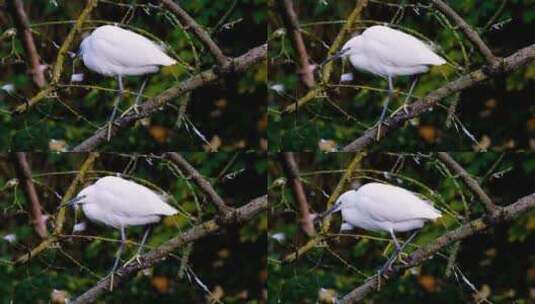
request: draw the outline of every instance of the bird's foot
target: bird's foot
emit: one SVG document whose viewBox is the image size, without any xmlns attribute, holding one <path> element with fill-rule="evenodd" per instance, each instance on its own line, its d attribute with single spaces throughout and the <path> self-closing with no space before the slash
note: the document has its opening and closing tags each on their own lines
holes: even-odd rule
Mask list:
<svg viewBox="0 0 535 304">
<path fill-rule="evenodd" d="M 134 111 L 136 115 L 140 114 L 140 105 L 137 103 L 135 103 L 135 104 L 126 109 L 121 115 L 120 117 L 122 118 L 132 111 L 132 110 Z"/>
<path fill-rule="evenodd" d="M 142 257 L 139 253 L 137 254 L 136 254 L 131 258 L 127 261 L 126 260 L 125 264 L 122 266 L 125 267 L 130 264 L 134 261 L 135 261 L 140 265 L 142 265 Z"/>
</svg>

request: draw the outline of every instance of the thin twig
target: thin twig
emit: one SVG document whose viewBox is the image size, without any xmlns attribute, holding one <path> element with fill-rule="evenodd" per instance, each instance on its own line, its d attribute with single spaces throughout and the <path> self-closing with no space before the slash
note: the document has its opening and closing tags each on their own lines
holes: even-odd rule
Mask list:
<svg viewBox="0 0 535 304">
<path fill-rule="evenodd" d="M 229 63 L 229 58 L 225 56 L 219 47 L 212 39 L 206 30 L 199 24 L 185 11 L 176 3 L 171 0 L 159 0 L 162 4 L 179 18 L 185 28 L 192 30 L 202 43 L 205 45 L 215 58 L 218 64 L 222 67 L 226 67 Z"/>
<path fill-rule="evenodd" d="M 38 197 L 36 189 L 32 179 L 32 171 L 25 152 L 16 152 L 14 156 L 17 171 L 18 179 L 22 182 L 23 186 L 26 196 L 30 202 L 32 207 L 32 214 L 33 220 L 37 234 L 43 239 L 47 238 L 48 234 L 45 217 L 43 215 L 42 210 L 42 206 Z"/>
<path fill-rule="evenodd" d="M 169 159 L 175 164 L 182 170 L 190 176 L 197 185 L 210 199 L 210 200 L 215 206 L 221 214 L 225 214 L 229 213 L 234 209 L 226 205 L 224 201 L 215 190 L 208 180 L 207 180 L 184 158 L 179 153 L 173 152 L 169 152 L 164 155 Z"/>
<path fill-rule="evenodd" d="M 140 270 L 148 268 L 165 260 L 167 256 L 177 249 L 187 244 L 217 233 L 225 227 L 231 225 L 240 224 L 246 222 L 267 209 L 267 195 L 265 195 L 254 199 L 247 204 L 239 208 L 232 214 L 226 215 L 217 220 L 213 219 L 203 223 L 194 226 L 187 231 L 182 233 L 140 257 L 141 263 L 133 263 L 119 268 L 113 282 L 115 287 L 135 274 Z M 99 282 L 70 303 L 76 304 L 91 303 L 95 301 L 97 297 L 109 291 L 110 283 L 110 276 Z"/>
<path fill-rule="evenodd" d="M 282 154 L 282 163 L 289 181 L 292 187 L 294 198 L 298 206 L 300 214 L 300 218 L 301 228 L 306 235 L 310 237 L 315 236 L 315 231 L 312 219 L 311 218 L 309 210 L 309 206 L 304 189 L 299 176 L 299 169 L 293 152 L 286 152 Z"/>
<path fill-rule="evenodd" d="M 441 161 L 451 170 L 461 177 L 464 182 L 473 193 L 478 196 L 481 201 L 484 205 L 488 213 L 492 214 L 496 211 L 498 207 L 494 204 L 490 198 L 475 179 L 471 177 L 469 173 L 446 152 L 438 152 L 438 156 Z"/>
<path fill-rule="evenodd" d="M 363 11 L 366 7 L 368 3 L 368 0 L 358 0 L 357 4 L 346 20 L 344 25 L 331 45 L 328 51 L 327 56 L 331 56 L 336 53 L 352 30 L 354 25 L 359 19 Z M 323 91 L 321 87 L 316 86 L 316 87 L 310 90 L 306 95 L 302 97 L 295 103 L 288 106 L 284 109 L 284 113 L 290 113 L 294 112 L 297 108 L 312 100 Z M 321 80 L 323 83 L 327 83 L 331 76 L 333 68 L 333 62 L 331 61 L 324 65 L 321 72 L 322 75 Z"/>
<path fill-rule="evenodd" d="M 330 196 L 326 204 L 326 210 L 330 208 L 335 202 L 349 182 L 353 173 L 360 163 L 362 159 L 367 153 L 361 152 L 355 155 L 350 163 L 346 169 L 343 175 L 339 181 L 335 189 Z M 328 232 L 330 225 L 331 217 L 325 217 L 322 223 L 322 228 L 320 233 L 314 238 L 310 240 L 296 251 L 284 257 L 282 261 L 289 263 L 295 261 L 298 257 L 302 255 L 308 251 L 316 247 L 324 238 L 324 234 Z"/>
<path fill-rule="evenodd" d="M 16 25 L 17 31 L 21 40 L 29 62 L 28 63 L 30 67 L 29 72 L 32 76 L 32 80 L 38 88 L 43 88 L 46 84 L 44 73 L 44 66 L 41 65 L 40 60 L 30 27 L 30 22 L 24 8 L 22 0 L 10 0 L 6 2 L 9 10 L 10 10 Z"/>
<path fill-rule="evenodd" d="M 34 257 L 52 246 L 60 237 L 65 219 L 65 208 L 61 208 L 56 217 L 54 233 L 31 250 L 27 254 L 22 255 L 15 259 L 15 263 L 18 264 L 25 263 Z M 87 172 L 91 170 L 95 161 L 99 154 L 97 153 L 91 153 L 81 166 L 79 171 L 77 175 L 70 185 L 67 191 L 63 196 L 60 204 L 64 203 L 71 199 L 74 195 L 79 186 L 84 182 Z"/>
<path fill-rule="evenodd" d="M 466 36 L 479 50 L 485 58 L 489 64 L 497 63 L 498 59 L 492 52 L 476 31 L 460 16 L 450 7 L 444 2 L 440 0 L 431 0 L 436 8 L 455 22 L 457 26 L 459 26 Z"/>
<path fill-rule="evenodd" d="M 299 62 L 299 66 L 298 73 L 303 84 L 310 89 L 315 85 L 313 70 L 310 66 L 309 56 L 301 32 L 297 14 L 294 9 L 293 0 L 278 0 L 279 11 L 283 18 L 288 34 L 290 35 L 293 46 L 298 56 Z"/>
<path fill-rule="evenodd" d="M 23 113 L 44 99 L 55 90 L 56 86 L 60 79 L 63 68 L 63 64 L 65 60 L 65 57 L 73 42 L 76 35 L 81 32 L 83 24 L 88 17 L 91 11 L 95 8 L 99 0 L 88 0 L 86 5 L 69 33 L 63 42 L 58 52 L 55 63 L 53 67 L 52 78 L 51 83 L 46 87 L 35 95 L 29 100 L 23 104 L 18 106 L 14 111 L 15 114 L 19 114 Z"/>
</svg>

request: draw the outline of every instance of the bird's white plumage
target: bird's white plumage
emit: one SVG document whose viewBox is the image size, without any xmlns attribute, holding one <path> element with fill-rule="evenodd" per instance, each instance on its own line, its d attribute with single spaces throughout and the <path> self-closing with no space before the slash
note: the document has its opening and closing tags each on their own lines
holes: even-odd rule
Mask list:
<svg viewBox="0 0 535 304">
<path fill-rule="evenodd" d="M 443 58 L 434 53 L 430 46 L 418 39 L 401 31 L 396 30 L 385 26 L 372 26 L 359 35 L 348 40 L 342 48 L 342 50 L 348 50 L 344 53 L 344 57 L 348 57 L 353 66 L 358 69 L 377 75 L 384 77 L 390 77 L 420 74 L 428 71 L 430 66 L 435 65 L 441 65 L 447 62 Z"/>
<path fill-rule="evenodd" d="M 369 183 L 364 185 L 357 190 L 351 190 L 344 193 L 337 199 L 337 211 L 341 210 L 344 223 L 344 229 L 350 228 L 349 225 L 373 231 L 399 231 L 401 232 L 421 228 L 427 220 L 434 220 L 440 217 L 441 213 L 427 202 L 423 200 L 413 193 L 405 189 L 395 186 L 378 183 Z"/>
<path fill-rule="evenodd" d="M 100 223 L 117 228 L 135 225 L 143 225 L 158 222 L 162 216 L 167 216 L 176 214 L 177 210 L 166 203 L 164 198 L 145 186 L 136 183 L 119 177 L 112 176 L 108 176 L 99 179 L 98 181 L 82 190 L 77 196 L 81 198 L 78 204 L 81 204 L 85 215 L 92 221 Z"/>
<path fill-rule="evenodd" d="M 95 29 L 91 34 L 82 41 L 80 48 L 80 52 L 85 65 L 90 69 L 100 74 L 108 76 L 141 75 L 157 72 L 160 66 L 174 65 L 176 61 L 170 57 L 156 44 L 152 41 L 134 32 L 110 25 L 105 25 Z"/>
</svg>

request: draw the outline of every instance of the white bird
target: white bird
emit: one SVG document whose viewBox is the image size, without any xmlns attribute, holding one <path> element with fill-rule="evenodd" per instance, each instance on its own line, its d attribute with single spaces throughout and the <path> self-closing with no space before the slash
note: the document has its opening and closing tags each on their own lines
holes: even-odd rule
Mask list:
<svg viewBox="0 0 535 304">
<path fill-rule="evenodd" d="M 159 222 L 162 217 L 177 214 L 178 211 L 167 203 L 165 198 L 152 190 L 144 186 L 122 178 L 114 176 L 107 176 L 99 179 L 93 184 L 80 191 L 76 197 L 60 207 L 81 205 L 83 211 L 87 218 L 93 222 L 109 226 L 120 230 L 121 238 L 121 244 L 117 252 L 114 264 L 110 273 L 111 277 L 111 282 L 110 286 L 113 286 L 113 275 L 117 269 L 120 258 L 126 243 L 126 227 L 130 226 L 147 225 L 142 240 L 135 257 L 137 260 L 141 253 L 143 246 L 147 239 L 152 224 Z"/>
<path fill-rule="evenodd" d="M 390 101 L 393 90 L 392 78 L 399 76 L 412 76 L 427 72 L 431 66 L 446 64 L 446 62 L 443 58 L 433 52 L 431 46 L 416 38 L 401 31 L 384 26 L 373 26 L 366 29 L 363 33 L 348 40 L 339 52 L 324 61 L 322 65 L 329 61 L 339 58 L 348 58 L 351 63 L 356 69 L 370 73 L 387 79 L 389 90 L 388 96 L 384 104 L 380 119 L 378 124 L 380 128 Z M 414 76 L 408 95 L 405 100 L 404 105 L 405 111 L 407 102 L 411 95 L 417 80 Z"/>
<path fill-rule="evenodd" d="M 341 230 L 349 230 L 356 227 L 371 231 L 382 232 L 388 232 L 391 236 L 396 248 L 396 250 L 381 269 L 380 274 L 384 273 L 392 264 L 405 247 L 415 236 L 418 230 L 413 233 L 405 243 L 401 247 L 395 235 L 395 232 L 404 232 L 422 228 L 426 221 L 433 221 L 442 216 L 441 212 L 436 209 L 428 202 L 423 200 L 413 193 L 405 189 L 396 186 L 378 183 L 369 183 L 362 186 L 357 190 L 351 190 L 344 193 L 338 198 L 334 206 L 322 214 L 319 219 L 323 218 L 336 212 L 341 211 L 343 220 Z"/>
<path fill-rule="evenodd" d="M 131 75 L 135 76 L 144 75 L 157 72 L 161 66 L 169 66 L 175 64 L 176 60 L 168 56 L 159 45 L 141 35 L 131 31 L 123 29 L 117 26 L 105 25 L 97 28 L 81 42 L 79 53 L 86 67 L 95 72 L 102 75 L 107 76 L 117 77 L 119 89 L 119 96 L 115 102 L 113 111 L 110 120 L 111 123 L 115 116 L 117 110 L 117 106 L 123 91 L 123 84 L 122 77 Z M 145 78 L 138 93 L 135 103 L 135 110 L 138 104 L 141 94 L 146 84 L 147 79 Z"/>
</svg>

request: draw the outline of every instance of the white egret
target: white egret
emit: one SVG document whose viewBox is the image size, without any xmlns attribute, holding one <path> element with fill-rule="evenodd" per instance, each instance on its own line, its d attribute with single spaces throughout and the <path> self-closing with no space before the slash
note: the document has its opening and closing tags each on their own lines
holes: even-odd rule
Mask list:
<svg viewBox="0 0 535 304">
<path fill-rule="evenodd" d="M 85 66 L 91 70 L 101 75 L 117 77 L 119 92 L 110 119 L 110 125 L 116 116 L 117 107 L 123 91 L 123 81 L 122 77 L 131 75 L 136 76 L 144 75 L 157 72 L 161 66 L 167 66 L 175 64 L 176 60 L 168 56 L 159 45 L 141 35 L 131 31 L 123 29 L 117 26 L 105 25 L 97 28 L 81 42 L 80 49 L 80 53 Z M 137 95 L 134 106 L 136 110 L 139 102 L 140 96 L 147 82 L 147 78 L 145 78 Z"/>
<path fill-rule="evenodd" d="M 141 253 L 143 246 L 147 239 L 152 224 L 159 222 L 162 217 L 177 214 L 178 211 L 167 203 L 165 198 L 144 186 L 122 178 L 114 176 L 106 176 L 98 180 L 93 184 L 80 191 L 76 197 L 60 207 L 81 205 L 83 211 L 87 218 L 91 221 L 115 228 L 120 230 L 121 239 L 121 243 L 116 255 L 114 264 L 110 273 L 111 277 L 111 282 L 110 286 L 113 286 L 113 276 L 117 268 L 126 243 L 126 227 L 142 225 L 146 227 L 141 243 L 134 257 L 137 259 Z"/>
<path fill-rule="evenodd" d="M 329 61 L 339 58 L 348 58 L 351 63 L 356 69 L 370 73 L 387 79 L 388 83 L 388 96 L 384 103 L 382 112 L 378 124 L 379 128 L 384 119 L 393 91 L 392 78 L 399 76 L 413 76 L 413 80 L 404 103 L 404 110 L 417 81 L 415 75 L 427 72 L 431 66 L 446 64 L 446 62 L 443 58 L 433 52 L 431 46 L 416 38 L 401 31 L 384 26 L 373 26 L 366 29 L 363 33 L 348 40 L 338 53 L 324 61 L 322 65 Z"/>
<path fill-rule="evenodd" d="M 336 212 L 341 211 L 343 220 L 341 230 L 349 230 L 356 227 L 371 231 L 382 232 L 388 232 L 391 236 L 396 248 L 395 252 L 387 261 L 378 273 L 383 274 L 393 263 L 405 247 L 415 236 L 418 230 L 411 234 L 407 241 L 401 247 L 395 235 L 395 232 L 404 232 L 422 228 L 426 221 L 435 220 L 441 216 L 441 212 L 436 209 L 428 202 L 423 200 L 413 193 L 407 190 L 396 186 L 378 183 L 369 183 L 362 186 L 357 190 L 351 190 L 344 193 L 338 198 L 334 206 L 322 214 L 319 219 L 326 217 Z"/>
</svg>

